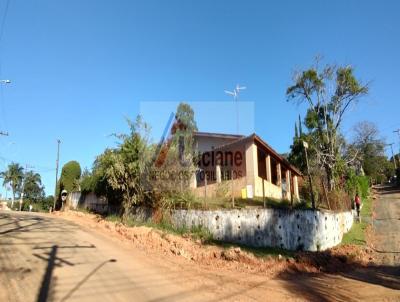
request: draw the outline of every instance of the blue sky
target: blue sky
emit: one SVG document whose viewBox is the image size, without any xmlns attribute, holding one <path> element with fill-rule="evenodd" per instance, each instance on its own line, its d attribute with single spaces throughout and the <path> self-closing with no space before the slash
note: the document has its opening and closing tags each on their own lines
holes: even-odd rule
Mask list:
<svg viewBox="0 0 400 302">
<path fill-rule="evenodd" d="M 356 68 L 356 73 L 364 82 L 371 81 L 370 95 L 348 114 L 342 130 L 349 137 L 352 127 L 357 121 L 368 120 L 375 122 L 389 142 L 399 142 L 392 131 L 400 127 L 398 98 L 400 38 L 400 1 L 170 1 L 94 1 L 10 0 L 2 39 L 0 43 L 1 79 L 10 79 L 13 83 L 0 86 L 0 130 L 9 131 L 10 137 L 0 137 L 0 170 L 11 160 L 32 165 L 42 175 L 47 193 L 53 193 L 56 139 L 61 138 L 61 165 L 70 160 L 78 160 L 82 167 L 90 167 L 95 156 L 114 143 L 109 134 L 128 130 L 124 117 L 134 117 L 139 111 L 143 102 L 194 102 L 199 109 L 198 122 L 200 130 L 236 132 L 235 116 L 224 110 L 208 110 L 210 102 L 230 102 L 231 98 L 224 94 L 224 89 L 232 89 L 238 83 L 248 86 L 241 96 L 243 109 L 254 115 L 242 114 L 240 119 L 245 131 L 254 130 L 279 152 L 287 152 L 292 141 L 294 122 L 305 109 L 286 102 L 285 91 L 289 84 L 294 70 L 309 66 L 317 54 L 323 55 L 327 63 L 350 64 Z M 168 118 L 169 104 L 165 106 L 142 106 L 144 111 L 155 130 L 163 128 Z M 3 13 L 7 0 L 1 0 L 0 5 L 0 17 Z"/>
</svg>

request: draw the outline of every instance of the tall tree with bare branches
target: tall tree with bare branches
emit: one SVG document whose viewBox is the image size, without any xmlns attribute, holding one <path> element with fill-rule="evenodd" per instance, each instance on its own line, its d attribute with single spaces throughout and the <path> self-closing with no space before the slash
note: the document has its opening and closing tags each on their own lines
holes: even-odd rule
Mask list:
<svg viewBox="0 0 400 302">
<path fill-rule="evenodd" d="M 307 105 L 307 115 L 305 119 L 305 123 L 310 132 L 315 134 L 316 139 L 313 146 L 316 151 L 318 165 L 325 170 L 330 190 L 334 190 L 336 186 L 335 178 L 341 158 L 342 139 L 340 133 L 340 128 L 346 113 L 353 105 L 357 104 L 360 99 L 368 93 L 368 86 L 361 83 L 354 75 L 354 69 L 350 66 L 326 65 L 320 68 L 318 60 L 315 65 L 306 70 L 295 73 L 293 85 L 287 88 L 287 93 L 288 100 L 296 101 L 298 103 Z"/>
</svg>

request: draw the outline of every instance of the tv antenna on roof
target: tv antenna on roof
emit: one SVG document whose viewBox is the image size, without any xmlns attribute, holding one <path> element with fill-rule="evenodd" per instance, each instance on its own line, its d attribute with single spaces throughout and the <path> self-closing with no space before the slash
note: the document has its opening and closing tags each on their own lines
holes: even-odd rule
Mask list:
<svg viewBox="0 0 400 302">
<path fill-rule="evenodd" d="M 238 105 L 238 101 L 239 95 L 241 90 L 245 90 L 246 88 L 245 86 L 241 86 L 238 84 L 237 84 L 233 91 L 224 90 L 225 93 L 230 95 L 233 96 L 234 101 L 236 105 L 236 131 L 238 135 L 239 133 L 239 118 Z"/>
</svg>

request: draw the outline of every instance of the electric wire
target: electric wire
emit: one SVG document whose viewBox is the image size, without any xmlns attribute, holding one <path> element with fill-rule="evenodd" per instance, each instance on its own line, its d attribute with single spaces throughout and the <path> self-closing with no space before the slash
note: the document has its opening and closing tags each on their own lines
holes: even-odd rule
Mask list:
<svg viewBox="0 0 400 302">
<path fill-rule="evenodd" d="M 2 39 L 4 34 L 4 30 L 6 22 L 7 16 L 9 10 L 10 0 L 6 0 L 6 2 L 4 12 L 1 20 L 0 27 L 0 80 L 2 77 L 2 61 L 1 48 L 3 44 L 2 43 Z M 4 124 L 3 127 L 8 128 L 6 118 L 5 111 L 5 107 L 4 102 L 5 104 L 4 98 L 3 85 L 0 85 L 0 102 L 2 119 Z M 2 123 L 0 123 L 0 126 L 2 126 Z"/>
</svg>

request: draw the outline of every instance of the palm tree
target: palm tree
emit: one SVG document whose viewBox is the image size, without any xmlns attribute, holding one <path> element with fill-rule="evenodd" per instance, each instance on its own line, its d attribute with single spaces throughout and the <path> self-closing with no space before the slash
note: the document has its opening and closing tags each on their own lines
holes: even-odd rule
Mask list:
<svg viewBox="0 0 400 302">
<path fill-rule="evenodd" d="M 30 200 L 35 200 L 41 197 L 44 193 L 40 174 L 36 173 L 32 171 L 29 171 L 25 173 L 23 183 L 23 187 L 22 189 L 25 194 L 26 197 L 32 199 Z"/>
<path fill-rule="evenodd" d="M 12 191 L 12 201 L 11 208 L 13 208 L 13 204 L 15 199 L 15 195 L 18 189 L 21 185 L 23 177 L 23 167 L 21 166 L 17 163 L 12 163 L 8 165 L 8 169 L 5 171 L 0 173 L 0 177 L 3 178 L 3 185 L 5 185 L 10 184 Z"/>
</svg>

